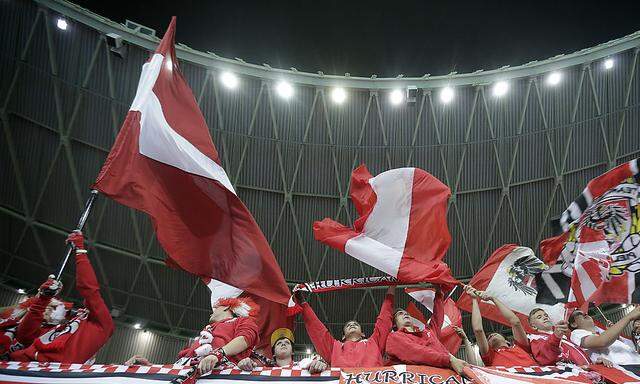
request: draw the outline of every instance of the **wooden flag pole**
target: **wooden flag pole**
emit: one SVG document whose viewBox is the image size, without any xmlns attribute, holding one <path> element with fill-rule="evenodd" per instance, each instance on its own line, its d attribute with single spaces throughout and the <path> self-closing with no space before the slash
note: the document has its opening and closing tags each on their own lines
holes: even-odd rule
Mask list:
<svg viewBox="0 0 640 384">
<path fill-rule="evenodd" d="M 80 231 L 83 229 L 92 207 L 94 202 L 98 195 L 100 191 L 93 189 L 95 190 L 91 190 L 90 195 L 85 204 L 85 207 L 81 215 L 77 225 L 76 230 Z M 66 255 L 63 260 L 59 269 L 55 277 L 56 280 L 60 280 L 62 274 L 73 251 L 72 245 L 69 245 L 67 249 Z"/>
</svg>

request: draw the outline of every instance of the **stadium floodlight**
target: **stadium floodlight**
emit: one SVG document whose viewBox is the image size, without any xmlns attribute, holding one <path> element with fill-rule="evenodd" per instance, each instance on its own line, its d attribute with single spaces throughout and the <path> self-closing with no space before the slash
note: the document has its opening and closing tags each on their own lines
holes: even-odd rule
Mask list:
<svg viewBox="0 0 640 384">
<path fill-rule="evenodd" d="M 334 88 L 331 93 L 331 97 L 334 102 L 338 104 L 339 104 L 343 103 L 346 99 L 346 91 L 342 88 Z"/>
<path fill-rule="evenodd" d="M 614 60 L 612 58 L 608 58 L 604 61 L 603 65 L 605 69 L 609 69 L 613 68 L 614 64 Z"/>
<path fill-rule="evenodd" d="M 401 89 L 396 89 L 391 92 L 389 96 L 390 102 L 394 105 L 399 105 L 404 99 L 404 95 Z"/>
<path fill-rule="evenodd" d="M 56 26 L 61 30 L 66 30 L 68 26 L 68 24 L 66 20 L 62 18 L 58 18 L 56 22 Z"/>
<path fill-rule="evenodd" d="M 291 85 L 287 82 L 286 81 L 282 81 L 277 84 L 276 89 L 277 92 L 279 96 L 285 99 L 289 99 L 293 94 L 293 89 Z"/>
<path fill-rule="evenodd" d="M 19 288 L 18 290 L 17 288 L 17 293 L 20 294 L 26 294 L 26 292 L 23 288 Z"/>
<path fill-rule="evenodd" d="M 223 85 L 227 88 L 231 89 L 235 89 L 238 85 L 239 81 L 237 76 L 234 74 L 230 72 L 224 72 L 220 75 L 220 79 Z"/>
<path fill-rule="evenodd" d="M 306 353 L 307 355 L 311 354 L 311 349 L 310 348 L 306 348 Z"/>
<path fill-rule="evenodd" d="M 447 86 L 440 91 L 439 97 L 441 102 L 446 104 L 452 101 L 454 97 L 454 91 L 452 87 Z"/>
<path fill-rule="evenodd" d="M 509 84 L 505 81 L 500 81 L 496 83 L 495 83 L 493 87 L 493 95 L 497 97 L 501 97 L 505 95 L 507 92 L 509 88 Z"/>
<path fill-rule="evenodd" d="M 134 329 L 140 330 L 142 327 L 141 323 L 135 323 L 133 326 Z"/>
<path fill-rule="evenodd" d="M 561 81 L 562 75 L 560 72 L 552 72 L 547 76 L 546 81 L 547 84 L 553 86 L 557 85 Z"/>
</svg>

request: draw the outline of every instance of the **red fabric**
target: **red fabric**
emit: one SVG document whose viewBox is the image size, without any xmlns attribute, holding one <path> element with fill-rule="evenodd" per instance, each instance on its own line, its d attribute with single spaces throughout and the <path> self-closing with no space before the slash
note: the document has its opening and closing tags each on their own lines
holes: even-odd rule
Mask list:
<svg viewBox="0 0 640 384">
<path fill-rule="evenodd" d="M 618 166 L 591 180 L 587 185 L 587 189 L 589 190 L 591 197 L 595 200 L 609 190 L 619 184 L 624 180 L 631 177 L 635 174 L 631 168 L 632 161 L 629 161 Z"/>
<path fill-rule="evenodd" d="M 63 333 L 60 337 L 67 338 L 63 345 L 56 343 L 57 339 L 51 344 L 42 344 L 38 338 L 27 348 L 10 354 L 11 360 L 18 361 L 58 362 L 67 363 L 83 363 L 95 355 L 111 336 L 115 328 L 110 313 L 99 292 L 99 284 L 86 254 L 77 253 L 76 258 L 76 288 L 84 300 L 84 305 L 89 312 L 87 319 L 79 323 L 79 328 L 73 333 Z M 55 345 L 55 348 L 50 348 Z"/>
<path fill-rule="evenodd" d="M 515 343 L 513 346 L 498 349 L 498 350 L 489 349 L 488 353 L 481 356 L 482 359 L 486 366 L 500 366 L 504 367 L 523 366 L 532 366 L 537 365 L 536 361 L 533 358 L 527 351 Z"/>
<path fill-rule="evenodd" d="M 261 351 L 270 358 L 271 354 L 270 338 L 273 331 L 279 328 L 283 328 L 294 329 L 294 316 L 286 316 L 286 306 L 253 295 L 251 296 L 261 309 L 255 320 L 259 330 L 259 338 L 255 344 L 255 348 Z"/>
<path fill-rule="evenodd" d="M 167 254 L 166 264 L 204 278 L 213 278 L 275 302 L 286 305 L 289 294 L 284 278 L 271 249 L 261 230 L 248 210 L 237 196 L 217 181 L 190 173 L 142 155 L 139 151 L 141 112 L 130 110 L 110 153 L 93 187 L 120 203 L 146 213 L 151 216 L 158 240 Z M 174 17 L 156 52 L 164 56 L 159 75 L 153 87 L 153 92 L 160 102 L 164 116 L 172 129 L 210 159 L 219 164 L 218 155 L 201 112 L 190 89 L 179 70 L 174 49 L 175 21 Z"/>
<path fill-rule="evenodd" d="M 214 350 L 222 347 L 237 337 L 242 336 L 248 345 L 247 349 L 236 355 L 228 356 L 229 360 L 236 363 L 245 358 L 250 356 L 253 348 L 258 340 L 258 327 L 254 319 L 250 317 L 239 317 L 219 322 L 215 322 L 208 325 L 204 330 L 211 332 L 213 336 L 213 340 L 210 344 Z M 197 341 L 179 352 L 178 357 L 181 358 L 186 357 L 191 358 L 196 356 L 195 351 L 201 344 Z"/>
<path fill-rule="evenodd" d="M 374 327 L 373 333 L 368 339 L 364 339 L 357 342 L 351 341 L 342 342 L 334 339 L 323 323 L 319 320 L 308 303 L 301 304 L 303 310 L 302 314 L 307 332 L 316 350 L 331 366 L 344 368 L 353 367 L 372 367 L 382 365 L 382 353 L 385 348 L 387 339 L 392 327 L 392 318 L 393 295 L 387 295 L 382 305 Z"/>
<path fill-rule="evenodd" d="M 572 308 L 580 308 L 587 312 L 589 303 L 599 296 L 598 291 L 602 289 L 608 280 L 611 259 L 609 245 L 605 239 L 604 232 L 600 229 L 593 229 L 587 226 L 583 226 L 580 230 L 580 236 L 576 251 L 574 262 L 570 293 L 566 306 Z M 595 287 L 595 291 L 591 291 L 591 286 Z"/>
<path fill-rule="evenodd" d="M 589 357 L 577 346 L 568 340 L 559 338 L 552 333 L 529 334 L 528 336 L 531 352 L 538 365 L 544 366 L 549 365 L 554 365 L 561 361 L 568 361 L 578 365 L 587 365 L 591 364 Z"/>
<path fill-rule="evenodd" d="M 569 232 L 564 233 L 541 241 L 540 246 L 540 252 L 543 258 L 543 261 L 550 267 L 556 264 L 557 260 L 563 249 L 565 244 L 569 238 Z"/>
<path fill-rule="evenodd" d="M 450 363 L 450 356 L 449 352 L 443 344 L 438 340 L 438 336 L 430 329 L 428 328 L 423 331 L 419 331 L 411 332 L 401 329 L 390 334 L 387 340 L 386 352 L 389 357 L 389 365 L 400 364 L 407 364 L 426 365 L 438 367 L 449 367 Z"/>
<path fill-rule="evenodd" d="M 51 302 L 51 297 L 45 297 L 37 296 L 33 299 L 32 304 L 29 308 L 27 313 L 18 326 L 16 333 L 16 340 L 24 346 L 28 346 L 32 344 L 34 340 L 52 328 L 52 325 L 43 325 L 44 317 L 44 313 L 47 306 Z"/>
<path fill-rule="evenodd" d="M 442 285 L 450 289 L 459 282 L 452 277 L 448 266 L 442 260 L 451 242 L 446 219 L 446 211 L 450 192 L 449 188 L 432 175 L 418 168 L 413 168 L 413 183 L 411 193 L 411 208 L 409 214 L 409 223 L 402 255 L 396 277 L 402 282 L 430 282 Z M 370 183 L 372 176 L 364 164 L 352 171 L 351 187 L 350 194 L 359 216 L 354 222 L 352 229 L 328 218 L 313 223 L 314 239 L 345 253 L 345 246 L 348 240 L 359 235 L 365 235 L 365 225 L 377 203 L 377 196 Z"/>
</svg>

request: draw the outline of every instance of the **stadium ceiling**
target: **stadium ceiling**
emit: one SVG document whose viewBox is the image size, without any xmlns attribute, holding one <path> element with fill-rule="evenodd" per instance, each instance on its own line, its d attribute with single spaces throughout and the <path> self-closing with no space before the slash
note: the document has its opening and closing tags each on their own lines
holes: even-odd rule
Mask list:
<svg viewBox="0 0 640 384">
<path fill-rule="evenodd" d="M 497 246 L 515 242 L 536 249 L 540 240 L 550 235 L 549 220 L 561 213 L 591 178 L 640 154 L 640 77 L 638 67 L 640 33 L 635 34 L 574 53 L 516 67 L 464 74 L 418 78 L 374 79 L 304 73 L 253 65 L 178 46 L 179 63 L 203 112 L 232 183 L 264 231 L 290 284 L 321 279 L 378 275 L 375 270 L 316 242 L 310 229 L 313 221 L 329 216 L 349 225 L 357 217 L 348 196 L 350 172 L 364 161 L 374 175 L 391 168 L 415 165 L 435 175 L 452 189 L 448 217 L 453 240 L 447 260 L 457 278 L 469 279 Z M 73 228 L 91 185 L 110 148 L 135 93 L 141 67 L 158 40 L 61 0 L 0 1 L 0 122 L 2 130 L 0 137 L 0 224 L 5 235 L 0 242 L 2 282 L 33 289 L 49 274 L 64 250 L 64 235 Z M 157 244 L 148 218 L 100 197 L 87 228 L 92 263 L 96 269 L 107 304 L 125 321 L 148 323 L 173 334 L 193 336 L 206 320 L 209 307 L 208 291 L 196 278 L 163 266 L 164 253 Z M 370 329 L 384 291 L 363 289 L 318 296 L 311 301 L 321 318 L 338 334 L 344 321 L 357 317 Z M 388 89 L 417 86 L 416 103 L 392 105 L 382 96 Z M 129 44 L 126 58 L 117 57 L 108 49 L 106 35 L 115 32 Z M 287 101 L 277 97 L 273 84 L 283 79 L 292 84 L 295 94 Z M 455 99 L 445 106 L 431 94 L 446 84 L 455 88 Z M 221 86 L 218 75 L 223 71 L 233 71 L 241 81 L 234 91 Z M 335 86 L 346 88 L 347 98 L 342 105 L 332 104 L 326 88 Z M 488 84 L 509 79 L 509 91 L 500 98 L 492 96 Z M 562 80 L 551 88 L 542 79 L 551 71 L 562 71 Z M 66 296 L 73 296 L 73 269 L 65 275 Z M 612 56 L 615 66 L 605 70 L 599 63 Z M 55 28 L 58 17 L 66 17 L 65 30 Z M 304 334 L 299 324 L 295 332 Z"/>
<path fill-rule="evenodd" d="M 378 78 L 374 74 L 372 78 L 331 75 L 273 68 L 267 64 L 259 65 L 247 63 L 240 58 L 232 59 L 220 57 L 214 53 L 195 50 L 184 44 L 177 44 L 177 58 L 212 69 L 230 71 L 243 75 L 273 80 L 280 80 L 284 77 L 291 82 L 303 85 L 328 87 L 335 86 L 366 89 L 389 89 L 416 86 L 423 89 L 429 89 L 448 86 L 489 84 L 498 81 L 533 76 L 599 60 L 640 45 L 640 30 L 629 35 L 569 54 L 560 54 L 546 60 L 534 61 L 514 67 L 506 66 L 492 70 L 478 70 L 472 73 L 460 74 L 454 72 L 446 75 L 414 77 Z M 119 34 L 128 42 L 153 51 L 160 38 L 131 30 L 125 26 L 105 18 L 70 2 L 55 0 L 34 0 L 38 3 L 106 34 L 111 33 Z"/>
</svg>

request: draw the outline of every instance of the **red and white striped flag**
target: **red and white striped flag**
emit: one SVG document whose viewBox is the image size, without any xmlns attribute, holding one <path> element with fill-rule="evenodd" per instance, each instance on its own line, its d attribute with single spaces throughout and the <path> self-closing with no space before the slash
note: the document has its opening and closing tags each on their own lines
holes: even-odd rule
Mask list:
<svg viewBox="0 0 640 384">
<path fill-rule="evenodd" d="M 585 226 L 582 227 L 579 242 L 577 246 L 570 291 L 567 302 L 567 307 L 579 307 L 585 311 L 588 309 L 588 304 L 593 301 L 597 293 L 608 279 L 611 260 L 609 245 L 602 230 Z"/>
<path fill-rule="evenodd" d="M 287 304 L 289 292 L 281 271 L 266 239 L 249 211 L 238 197 L 220 161 L 203 116 L 191 91 L 179 69 L 174 47 L 175 21 L 174 17 L 156 51 L 144 65 L 135 97 L 123 125 L 94 186 L 105 195 L 122 204 L 144 212 L 151 216 L 158 240 L 168 255 L 166 263 L 203 278 L 212 278 L 274 302 Z"/>
<path fill-rule="evenodd" d="M 402 168 L 389 170 L 373 177 L 363 164 L 352 172 L 351 197 L 360 217 L 354 222 L 354 228 L 350 228 L 328 218 L 314 223 L 313 227 L 315 239 L 320 241 L 405 282 L 430 282 L 444 285 L 450 288 L 458 283 L 451 275 L 449 268 L 442 260 L 451 242 L 451 238 L 447 227 L 446 212 L 450 189 L 431 174 L 417 168 Z"/>
<path fill-rule="evenodd" d="M 439 334 L 439 340 L 447 349 L 451 353 L 455 355 L 460 347 L 462 341 L 455 331 L 454 326 L 462 328 L 462 321 L 461 314 L 455 302 L 448 296 L 437 310 L 441 310 L 444 312 L 440 315 L 442 318 Z M 436 293 L 434 289 L 412 288 L 405 288 L 405 292 L 435 315 L 434 311 L 436 306 L 435 303 Z M 426 324 L 430 324 L 433 317 L 426 323 L 423 315 L 421 319 L 413 315 L 415 312 L 422 313 L 412 303 L 408 303 L 407 310 L 411 317 L 417 319 L 417 321 Z M 410 311 L 412 305 L 412 310 Z"/>
</svg>

